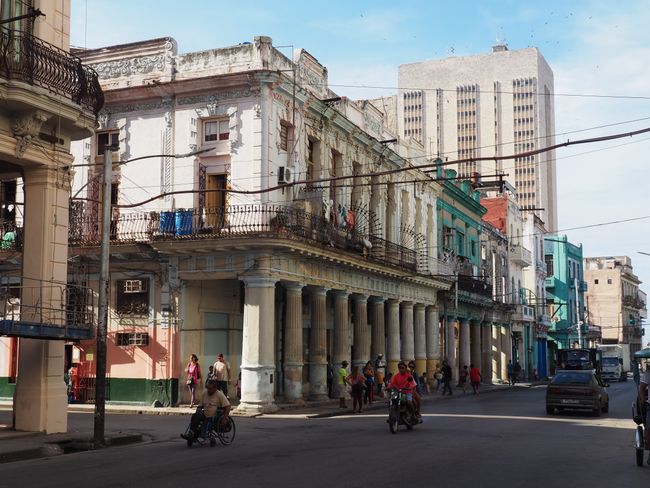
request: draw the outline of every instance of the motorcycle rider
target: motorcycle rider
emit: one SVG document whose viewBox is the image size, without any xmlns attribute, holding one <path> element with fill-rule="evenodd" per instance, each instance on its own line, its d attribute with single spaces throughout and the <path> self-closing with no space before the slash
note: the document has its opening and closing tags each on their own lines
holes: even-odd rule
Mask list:
<svg viewBox="0 0 650 488">
<path fill-rule="evenodd" d="M 392 388 L 396 388 L 402 393 L 406 395 L 406 406 L 410 414 L 418 419 L 413 402 L 413 393 L 416 387 L 416 384 L 411 373 L 408 371 L 406 363 L 403 361 L 398 362 L 398 373 L 394 374 L 386 388 L 388 390 Z"/>
</svg>

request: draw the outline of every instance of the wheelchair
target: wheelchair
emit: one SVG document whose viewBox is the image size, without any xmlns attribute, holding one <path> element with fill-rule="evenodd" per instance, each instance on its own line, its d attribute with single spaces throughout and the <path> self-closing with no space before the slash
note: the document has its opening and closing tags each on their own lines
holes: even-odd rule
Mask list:
<svg viewBox="0 0 650 488">
<path fill-rule="evenodd" d="M 202 445 L 209 443 L 210 447 L 215 447 L 218 440 L 223 445 L 229 445 L 234 441 L 236 433 L 236 428 L 235 423 L 232 417 L 228 415 L 228 421 L 225 425 L 221 425 L 220 420 L 222 412 L 219 410 L 215 416 L 207 419 L 200 424 L 198 436 L 193 437 L 189 423 L 184 433 L 188 447 L 191 447 L 195 443 Z"/>
</svg>

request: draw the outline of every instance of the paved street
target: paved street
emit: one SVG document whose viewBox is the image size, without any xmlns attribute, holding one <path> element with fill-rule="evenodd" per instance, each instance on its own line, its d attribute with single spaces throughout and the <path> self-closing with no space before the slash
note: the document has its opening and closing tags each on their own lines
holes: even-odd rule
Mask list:
<svg viewBox="0 0 650 488">
<path fill-rule="evenodd" d="M 436 486 L 472 487 L 563 486 L 644 486 L 650 474 L 650 467 L 636 468 L 631 444 L 634 428 L 630 416 L 630 407 L 634 394 L 634 382 L 611 385 L 611 412 L 598 419 L 585 412 L 548 416 L 544 412 L 544 387 L 523 388 L 474 396 L 468 395 L 430 402 L 425 409 L 425 423 L 411 432 L 403 431 L 390 435 L 383 411 L 369 414 L 318 419 L 264 417 L 251 419 L 237 418 L 237 440 L 229 447 L 195 447 L 188 449 L 179 434 L 185 426 L 185 419 L 176 416 L 112 415 L 107 418 L 107 428 L 141 432 L 152 439 L 149 443 L 0 465 L 1 487 L 28 486 L 50 487 L 86 485 L 97 487 L 141 486 L 146 487 L 177 487 L 200 483 L 204 480 L 229 486 L 329 487 L 334 486 L 426 486 L 435 482 Z M 70 414 L 71 430 L 87 431 L 92 429 L 93 416 L 89 414 Z M 10 412 L 0 412 L 0 423 L 9 421 Z"/>
</svg>

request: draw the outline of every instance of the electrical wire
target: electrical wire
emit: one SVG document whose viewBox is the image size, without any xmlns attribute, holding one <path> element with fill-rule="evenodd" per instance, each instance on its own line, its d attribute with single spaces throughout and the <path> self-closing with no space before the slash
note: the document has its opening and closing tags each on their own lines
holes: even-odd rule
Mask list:
<svg viewBox="0 0 650 488">
<path fill-rule="evenodd" d="M 376 176 L 387 176 L 408 171 L 429 169 L 440 166 L 447 166 L 463 162 L 487 160 L 492 161 L 511 159 L 544 153 L 560 148 L 576 145 L 588 144 L 629 137 L 650 132 L 650 127 L 639 130 L 599 137 L 564 142 L 550 146 L 512 155 L 486 157 L 466 158 L 446 162 L 438 161 L 421 165 L 416 165 L 369 173 L 354 175 L 347 175 L 309 180 L 304 180 L 257 190 L 241 190 L 229 189 L 207 190 L 186 190 L 166 192 L 137 203 L 128 205 L 115 205 L 119 208 L 132 208 L 141 206 L 166 196 L 215 191 L 249 195 L 266 193 L 299 185 L 311 185 L 320 183 L 341 181 L 356 178 L 366 178 Z M 391 182 L 384 182 L 385 185 Z"/>
<path fill-rule="evenodd" d="M 457 88 L 439 88 L 417 87 L 382 86 L 370 85 L 364 85 L 358 84 L 356 85 L 312 82 L 307 84 L 311 86 L 322 86 L 344 88 L 390 90 L 397 90 L 398 92 L 407 91 L 415 91 L 436 92 L 438 91 L 456 93 Z M 650 100 L 650 96 L 634 95 L 611 95 L 595 94 L 573 93 L 536 93 L 531 92 L 534 96 L 545 97 L 565 97 L 588 98 L 613 99 Z M 504 90 L 474 90 L 475 93 L 510 95 L 529 92 L 517 92 Z"/>
</svg>

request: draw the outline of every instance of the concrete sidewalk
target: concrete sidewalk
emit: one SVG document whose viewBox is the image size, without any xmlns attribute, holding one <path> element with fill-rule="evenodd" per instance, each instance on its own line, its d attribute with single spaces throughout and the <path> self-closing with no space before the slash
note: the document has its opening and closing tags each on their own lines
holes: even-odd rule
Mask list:
<svg viewBox="0 0 650 488">
<path fill-rule="evenodd" d="M 92 449 L 92 432 L 71 432 L 60 434 L 47 435 L 40 433 L 14 431 L 10 425 L 0 424 L 0 463 L 39 458 Z M 233 416 L 243 416 L 265 418 L 290 418 L 303 419 L 333 417 L 352 414 L 350 399 L 346 409 L 339 408 L 337 399 L 315 402 L 306 401 L 299 404 L 278 404 L 279 411 L 272 414 L 243 415 L 234 409 Z M 179 415 L 188 416 L 195 410 L 187 405 L 157 408 L 148 406 L 140 406 L 107 404 L 105 408 L 107 414 Z M 108 447 L 146 441 L 148 439 L 139 432 L 107 431 L 105 435 Z M 474 397 L 470 386 L 465 395 L 460 388 L 455 388 L 452 396 L 445 396 L 434 392 L 423 396 L 423 405 L 443 401 L 453 401 Z M 481 385 L 480 395 L 546 384 L 543 382 L 522 383 L 512 386 L 505 384 Z M 387 400 L 383 398 L 376 398 L 374 403 L 363 407 L 364 412 L 386 412 Z M 68 412 L 94 412 L 94 404 L 73 404 L 68 406 Z M 0 401 L 0 410 L 12 411 L 12 401 Z"/>
</svg>

